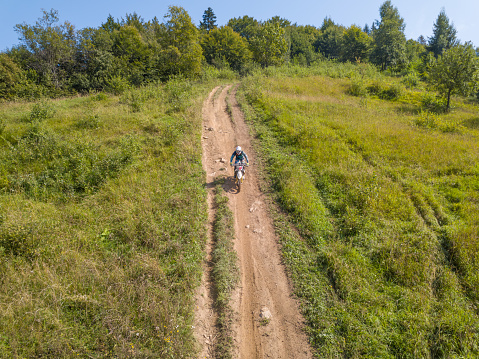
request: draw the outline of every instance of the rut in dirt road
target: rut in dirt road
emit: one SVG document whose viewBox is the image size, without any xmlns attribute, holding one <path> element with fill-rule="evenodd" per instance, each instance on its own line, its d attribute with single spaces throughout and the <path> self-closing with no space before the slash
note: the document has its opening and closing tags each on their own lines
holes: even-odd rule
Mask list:
<svg viewBox="0 0 479 359">
<path fill-rule="evenodd" d="M 300 315 L 297 302 L 291 297 L 291 287 L 282 264 L 279 248 L 272 221 L 267 212 L 267 204 L 259 188 L 255 165 L 255 155 L 251 143 L 249 131 L 236 101 L 234 87 L 228 86 L 224 88 L 215 88 L 204 103 L 203 114 L 204 121 L 203 142 L 203 166 L 206 172 L 208 184 L 212 184 L 218 178 L 225 178 L 224 190 L 229 200 L 229 204 L 234 216 L 236 238 L 234 243 L 239 259 L 241 277 L 238 289 L 233 293 L 231 305 L 235 313 L 233 332 L 235 347 L 234 358 L 312 358 L 311 351 L 303 327 L 303 319 Z M 215 315 L 209 272 L 212 268 L 205 268 L 205 273 L 197 303 L 196 323 L 197 329 L 196 336 L 202 348 L 199 358 L 211 358 L 213 354 L 212 348 L 215 335 Z M 229 158 L 237 145 L 241 146 L 248 155 L 251 165 L 246 172 L 246 179 L 239 194 L 233 180 L 233 170 L 228 166 Z M 208 188 L 208 199 L 210 211 L 212 213 L 212 188 Z M 272 317 L 265 319 L 261 315 L 269 311 Z M 207 250 L 211 252 L 211 234 Z"/>
</svg>

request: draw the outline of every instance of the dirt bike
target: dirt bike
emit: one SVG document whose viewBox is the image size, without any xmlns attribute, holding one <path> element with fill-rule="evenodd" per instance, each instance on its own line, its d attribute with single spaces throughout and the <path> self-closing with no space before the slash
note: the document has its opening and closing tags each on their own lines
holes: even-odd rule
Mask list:
<svg viewBox="0 0 479 359">
<path fill-rule="evenodd" d="M 242 183 L 243 183 L 244 179 L 244 167 L 249 166 L 246 162 L 239 162 L 239 161 L 234 164 L 234 174 L 235 184 L 237 185 L 238 191 L 239 192 L 240 192 Z"/>
</svg>

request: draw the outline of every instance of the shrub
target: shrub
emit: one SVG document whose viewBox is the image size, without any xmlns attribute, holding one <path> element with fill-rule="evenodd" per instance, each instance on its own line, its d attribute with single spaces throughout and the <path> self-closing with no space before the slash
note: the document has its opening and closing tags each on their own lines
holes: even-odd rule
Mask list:
<svg viewBox="0 0 479 359">
<path fill-rule="evenodd" d="M 29 123 L 38 122 L 54 117 L 56 111 L 54 107 L 51 103 L 45 102 L 39 102 L 34 105 L 29 115 L 25 119 L 26 122 L 31 122 Z"/>
<path fill-rule="evenodd" d="M 90 115 L 78 121 L 75 126 L 80 129 L 95 129 L 99 128 L 100 124 L 99 117 L 98 115 Z"/>
<path fill-rule="evenodd" d="M 417 73 L 416 72 L 412 72 L 403 77 L 403 78 L 401 81 L 401 83 L 405 85 L 407 89 L 413 89 L 418 87 L 420 82 L 420 79 Z"/>
<path fill-rule="evenodd" d="M 360 97 L 364 97 L 368 95 L 368 90 L 363 80 L 355 78 L 356 79 L 353 79 L 349 88 L 348 91 L 351 95 Z"/>
<path fill-rule="evenodd" d="M 120 76 L 113 76 L 107 83 L 105 90 L 115 95 L 119 95 L 121 94 L 130 88 L 130 85 L 128 81 L 124 78 Z"/>
<path fill-rule="evenodd" d="M 0 228 L 0 248 L 3 248 L 2 252 L 16 256 L 22 256 L 27 258 L 31 258 L 35 254 L 36 243 L 34 237 L 32 228 L 28 228 L 27 226 L 21 226 L 8 224 L 2 224 Z"/>
<path fill-rule="evenodd" d="M 421 101 L 421 105 L 423 109 L 436 113 L 442 113 L 446 112 L 447 108 L 447 103 L 445 99 L 438 96 L 429 92 L 427 92 L 423 94 Z"/>
<path fill-rule="evenodd" d="M 452 121 L 448 121 L 441 119 L 439 115 L 432 112 L 422 111 L 417 119 L 414 120 L 414 124 L 418 127 L 427 129 L 438 130 L 445 133 L 451 133 L 455 132 L 459 133 L 463 132 L 464 128 L 465 127 L 460 124 Z"/>
<path fill-rule="evenodd" d="M 172 77 L 165 86 L 165 90 L 166 100 L 169 104 L 172 111 L 177 112 L 183 111 L 189 104 L 189 99 L 191 94 L 192 88 L 191 82 L 185 78 L 179 77 Z"/>
</svg>

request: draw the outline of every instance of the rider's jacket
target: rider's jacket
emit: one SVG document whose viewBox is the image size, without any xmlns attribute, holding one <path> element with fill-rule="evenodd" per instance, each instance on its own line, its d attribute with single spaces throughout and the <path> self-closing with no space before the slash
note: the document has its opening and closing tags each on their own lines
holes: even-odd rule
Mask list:
<svg viewBox="0 0 479 359">
<path fill-rule="evenodd" d="M 248 158 L 245 152 L 243 150 L 239 155 L 235 153 L 237 152 L 235 151 L 234 151 L 230 159 L 230 163 L 234 161 L 233 160 L 236 156 L 236 158 L 235 162 L 247 160 L 246 161 L 248 164 L 249 162 Z"/>
</svg>

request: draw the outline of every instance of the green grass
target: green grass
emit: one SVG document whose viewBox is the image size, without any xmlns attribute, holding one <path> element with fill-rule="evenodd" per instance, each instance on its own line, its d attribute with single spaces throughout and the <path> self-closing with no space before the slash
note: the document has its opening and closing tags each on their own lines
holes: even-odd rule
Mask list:
<svg viewBox="0 0 479 359">
<path fill-rule="evenodd" d="M 207 222 L 206 192 L 201 161 L 201 108 L 205 97 L 218 80 L 196 84 L 179 78 L 165 85 L 153 85 L 124 92 L 120 97 L 100 94 L 38 103 L 2 103 L 0 109 L 3 127 L 0 142 L 0 358 L 108 358 L 138 357 L 187 358 L 195 357 L 197 348 L 193 335 L 194 293 L 200 281 Z"/>
<path fill-rule="evenodd" d="M 302 300 L 302 309 L 307 321 L 311 341 L 319 358 L 355 357 L 407 358 L 474 357 L 479 355 L 479 332 L 478 229 L 479 169 L 477 159 L 478 128 L 470 125 L 477 119 L 477 107 L 455 99 L 456 109 L 448 114 L 433 115 L 436 126 L 420 126 L 425 110 L 417 99 L 425 95 L 419 90 L 402 90 L 401 96 L 381 96 L 355 97 L 350 94 L 351 85 L 359 75 L 336 76 L 313 69 L 310 74 L 295 75 L 288 69 L 285 74 L 258 74 L 243 81 L 241 104 L 256 133 L 258 150 L 261 154 L 267 184 L 283 211 L 277 211 L 276 226 L 282 242 L 284 257 L 292 276 L 296 293 Z M 364 81 L 379 81 L 375 74 L 367 74 Z M 401 81 L 395 79 L 379 78 L 380 81 Z"/>
<path fill-rule="evenodd" d="M 233 242 L 235 234 L 234 229 L 233 215 L 228 206 L 228 198 L 223 194 L 223 190 L 220 184 L 215 189 L 215 218 L 213 227 L 214 247 L 212 254 L 212 260 L 214 264 L 212 272 L 212 276 L 215 288 L 215 304 L 218 317 L 217 323 L 218 335 L 215 344 L 215 358 L 232 358 L 233 343 L 232 330 L 233 310 L 230 305 L 231 293 L 236 286 L 239 279 L 239 272 L 237 255 L 233 247 Z"/>
</svg>

